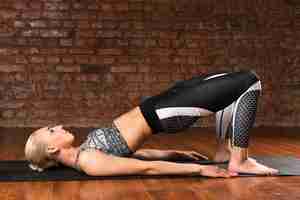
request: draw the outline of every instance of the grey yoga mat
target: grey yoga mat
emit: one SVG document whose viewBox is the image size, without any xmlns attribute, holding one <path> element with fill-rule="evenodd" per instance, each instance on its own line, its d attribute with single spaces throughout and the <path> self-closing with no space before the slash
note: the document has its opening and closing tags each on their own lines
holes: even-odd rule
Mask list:
<svg viewBox="0 0 300 200">
<path fill-rule="evenodd" d="M 176 178 L 185 176 L 183 175 L 138 175 L 116 176 L 89 176 L 83 173 L 71 168 L 62 166 L 51 168 L 40 173 L 31 170 L 28 166 L 27 161 L 21 160 L 14 160 L 10 161 L 0 161 L 0 181 L 65 181 L 88 180 L 120 179 L 155 178 Z M 300 175 L 300 159 L 295 157 L 289 156 L 286 157 L 282 156 L 251 156 L 259 162 L 271 167 L 281 170 L 279 176 L 295 176 Z M 222 167 L 226 167 L 227 163 L 215 163 L 209 160 L 203 160 L 199 161 L 175 161 L 181 163 L 187 163 L 210 164 L 214 164 L 218 165 Z M 244 173 L 239 175 L 243 177 L 254 176 L 258 175 Z"/>
</svg>

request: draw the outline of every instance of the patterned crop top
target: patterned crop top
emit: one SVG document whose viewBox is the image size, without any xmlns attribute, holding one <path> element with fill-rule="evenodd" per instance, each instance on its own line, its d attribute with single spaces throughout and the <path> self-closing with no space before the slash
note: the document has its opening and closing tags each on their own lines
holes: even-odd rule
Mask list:
<svg viewBox="0 0 300 200">
<path fill-rule="evenodd" d="M 125 157 L 130 157 L 133 152 L 132 152 L 128 146 L 126 141 L 122 136 L 120 132 L 117 127 L 116 127 L 113 123 L 111 127 L 103 128 L 99 128 L 94 130 L 89 133 L 85 141 L 80 145 L 79 150 L 76 157 L 75 165 L 76 169 L 80 170 L 80 168 L 78 165 L 78 161 L 80 153 L 85 150 L 90 149 L 95 149 L 100 150 L 108 154 L 111 154 L 116 156 Z"/>
</svg>

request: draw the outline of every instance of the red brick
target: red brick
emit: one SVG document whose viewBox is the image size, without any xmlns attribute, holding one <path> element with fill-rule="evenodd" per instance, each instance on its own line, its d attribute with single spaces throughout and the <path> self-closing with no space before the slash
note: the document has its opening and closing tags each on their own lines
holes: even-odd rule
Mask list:
<svg viewBox="0 0 300 200">
<path fill-rule="evenodd" d="M 56 64 L 60 63 L 60 58 L 55 56 L 51 56 L 46 58 L 47 62 L 47 63 L 52 64 Z"/>
<path fill-rule="evenodd" d="M 198 56 L 202 55 L 202 50 L 200 49 L 179 49 L 178 51 L 178 55 L 200 55 Z"/>
<path fill-rule="evenodd" d="M 136 57 L 133 56 L 129 57 L 129 63 L 134 63 L 138 64 L 145 63 L 145 58 L 141 56 L 142 57 Z"/>
<path fill-rule="evenodd" d="M 117 11 L 122 11 L 120 12 L 124 11 L 128 11 L 129 8 L 127 7 L 129 7 L 128 4 L 129 3 L 124 3 L 126 2 L 122 3 L 119 3 L 115 4 L 115 7 Z"/>
<path fill-rule="evenodd" d="M 56 67 L 56 71 L 59 72 L 65 72 L 63 73 L 70 72 L 80 72 L 80 66 L 78 65 L 70 65 L 72 66 L 64 65 L 57 65 Z"/>
<path fill-rule="evenodd" d="M 0 72 L 9 72 L 7 73 L 14 72 L 24 72 L 25 70 L 25 69 L 24 65 L 17 65 L 5 64 L 1 64 L 0 67 Z"/>
<path fill-rule="evenodd" d="M 22 53 L 26 55 L 28 55 L 39 54 L 40 52 L 38 48 L 24 48 L 23 50 L 22 48 Z"/>
<path fill-rule="evenodd" d="M 91 27 L 95 29 L 99 29 L 103 27 L 103 23 L 101 21 L 98 21 L 91 23 Z"/>
<path fill-rule="evenodd" d="M 129 57 L 127 56 L 119 56 L 117 60 L 118 63 L 123 64 L 128 64 L 129 62 Z"/>
<path fill-rule="evenodd" d="M 109 57 L 104 57 L 103 60 L 103 64 L 113 64 L 115 62 L 115 58 Z"/>
<path fill-rule="evenodd" d="M 6 110 L 2 112 L 1 115 L 4 119 L 10 119 L 15 117 L 15 113 L 14 110 Z"/>
<path fill-rule="evenodd" d="M 129 29 L 130 25 L 129 26 L 129 22 L 125 21 L 126 22 L 120 22 L 119 27 L 121 30 L 124 29 Z"/>
<path fill-rule="evenodd" d="M 150 47 L 157 47 L 158 45 L 157 41 L 153 39 L 146 39 L 145 42 L 145 47 L 149 48 Z"/>
<path fill-rule="evenodd" d="M 138 65 L 137 70 L 138 68 L 138 72 L 149 73 L 151 71 L 151 67 L 148 65 L 144 65 L 140 64 L 142 65 Z"/>
<path fill-rule="evenodd" d="M 70 54 L 94 54 L 94 50 L 88 49 L 81 49 L 77 48 L 79 49 L 69 49 Z"/>
<path fill-rule="evenodd" d="M 16 18 L 17 14 L 18 13 L 14 10 L 10 9 L 0 9 L 0 17 L 3 19 Z"/>
<path fill-rule="evenodd" d="M 59 11 L 61 12 L 55 11 L 44 11 L 43 13 L 43 17 L 47 18 L 48 19 L 55 19 L 59 20 L 70 19 L 69 14 L 68 12 L 64 11 Z M 38 18 L 40 18 L 39 16 Z"/>
<path fill-rule="evenodd" d="M 40 53 L 43 54 L 53 54 L 51 55 L 56 54 L 65 54 L 67 53 L 67 49 L 63 48 L 42 48 L 44 49 L 40 49 Z"/>
<path fill-rule="evenodd" d="M 81 11 L 79 12 L 74 12 L 70 15 L 73 15 L 70 17 L 74 20 L 83 20 L 92 19 L 96 19 L 97 17 L 96 13 L 89 12 L 85 12 Z"/>
<path fill-rule="evenodd" d="M 101 4 L 101 10 L 104 11 L 111 11 L 113 8 L 114 7 L 110 4 L 103 4 L 105 3 Z"/>
<path fill-rule="evenodd" d="M 15 48 L 0 48 L 0 55 L 2 56 L 17 55 L 21 52 L 17 49 Z"/>
<path fill-rule="evenodd" d="M 82 29 L 76 33 L 76 36 L 79 37 L 89 38 L 94 37 L 96 36 L 96 32 L 93 30 L 84 30 Z"/>
<path fill-rule="evenodd" d="M 41 9 L 43 5 L 43 3 L 41 2 L 29 2 L 29 7 L 32 9 L 42 10 Z"/>
<path fill-rule="evenodd" d="M 148 49 L 149 54 L 164 56 L 167 56 L 173 53 L 173 50 L 165 48 L 154 48 L 152 49 Z"/>
<path fill-rule="evenodd" d="M 72 46 L 73 44 L 73 40 L 71 39 L 60 39 L 59 42 L 60 45 L 63 46 Z"/>
<path fill-rule="evenodd" d="M 14 102 L 10 101 L 0 100 L 0 108 L 13 109 L 18 109 L 23 107 L 24 105 L 24 103 L 23 102 L 19 102 L 15 101 Z"/>
<path fill-rule="evenodd" d="M 159 41 L 158 39 L 159 47 L 165 48 L 169 48 L 171 45 L 171 41 L 169 40 L 164 39 L 160 39 Z"/>
<path fill-rule="evenodd" d="M 75 60 L 73 57 L 69 57 L 65 56 L 62 58 L 62 62 L 66 64 L 72 64 L 76 61 Z"/>
<path fill-rule="evenodd" d="M 0 64 L 14 64 L 15 62 L 15 56 L 0 56 Z"/>
<path fill-rule="evenodd" d="M 31 29 L 29 30 L 25 30 L 21 32 L 21 36 L 26 37 L 39 37 L 39 30 L 35 30 Z"/>
<path fill-rule="evenodd" d="M 40 29 L 40 33 L 41 37 L 68 37 L 70 35 L 70 31 L 64 30 L 52 29 L 46 30 L 42 29 L 41 31 Z"/>
<path fill-rule="evenodd" d="M 124 35 L 125 38 L 145 38 L 147 34 L 146 32 L 142 31 L 135 31 L 131 32 L 125 32 Z"/>
<path fill-rule="evenodd" d="M 123 53 L 121 49 L 98 49 L 98 55 L 122 55 L 122 53 Z"/>
<path fill-rule="evenodd" d="M 40 20 L 37 20 L 29 22 L 29 25 L 33 28 L 43 28 L 47 26 L 46 21 Z"/>
<path fill-rule="evenodd" d="M 15 9 L 18 10 L 27 10 L 28 9 L 28 5 L 27 2 L 15 1 L 17 2 L 13 2 L 15 3 L 13 4 Z"/>
<path fill-rule="evenodd" d="M 16 113 L 16 118 L 23 119 L 27 118 L 27 112 L 25 111 L 19 111 L 17 112 Z"/>
<path fill-rule="evenodd" d="M 153 82 L 156 82 L 157 81 L 157 77 L 155 76 L 152 75 L 154 74 L 145 73 L 144 76 L 144 81 L 147 82 L 151 82 L 149 83 Z"/>
<path fill-rule="evenodd" d="M 161 82 L 170 82 L 171 78 L 171 77 L 169 73 L 161 73 L 156 75 L 158 81 Z"/>
<path fill-rule="evenodd" d="M 50 20 L 49 22 L 48 20 L 48 24 L 47 27 L 50 28 L 61 28 L 62 26 L 62 24 L 60 20 Z"/>
<path fill-rule="evenodd" d="M 186 57 L 182 56 L 176 56 L 173 58 L 173 62 L 176 64 L 186 64 L 187 62 L 187 61 Z"/>
<path fill-rule="evenodd" d="M 28 62 L 27 58 L 25 56 L 19 55 L 21 56 L 16 56 L 16 63 L 19 64 L 27 64 Z"/>
<path fill-rule="evenodd" d="M 77 27 L 81 29 L 87 29 L 91 27 L 90 23 L 88 22 L 90 21 L 85 20 L 81 20 L 77 22 Z"/>
<path fill-rule="evenodd" d="M 132 73 L 128 73 L 127 75 L 126 73 L 126 81 L 129 82 L 143 82 L 143 74 Z"/>
<path fill-rule="evenodd" d="M 35 64 L 40 63 L 44 63 L 45 61 L 44 57 L 37 56 L 33 56 L 30 58 L 30 62 L 33 63 L 37 63 Z"/>
<path fill-rule="evenodd" d="M 70 7 L 68 3 L 51 2 L 50 2 L 46 2 L 45 5 L 45 10 L 51 10 L 55 11 L 60 10 L 66 10 L 70 9 Z"/>
<path fill-rule="evenodd" d="M 16 21 L 18 20 L 14 21 L 14 27 L 17 28 L 24 28 L 26 25 L 27 24 L 23 21 Z"/>
<path fill-rule="evenodd" d="M 25 19 L 40 19 L 41 17 L 41 12 L 39 11 L 31 11 L 29 12 L 23 12 L 22 14 L 22 18 Z"/>
<path fill-rule="evenodd" d="M 99 77 L 98 74 L 86 74 L 86 80 L 92 82 L 98 82 L 99 81 Z"/>
<path fill-rule="evenodd" d="M 163 39 L 176 39 L 178 34 L 177 32 L 163 31 L 161 32 L 159 32 L 159 37 Z"/>
<path fill-rule="evenodd" d="M 63 21 L 63 27 L 67 28 L 71 28 L 75 27 L 75 22 L 73 21 Z"/>
<path fill-rule="evenodd" d="M 124 65 L 120 66 L 115 66 L 111 67 L 111 72 L 136 72 L 137 70 L 136 66 L 132 65 Z"/>
<path fill-rule="evenodd" d="M 92 3 L 88 5 L 88 10 L 99 10 L 100 8 L 100 6 L 95 3 L 91 2 Z"/>
<path fill-rule="evenodd" d="M 76 63 L 79 64 L 84 64 L 89 63 L 89 56 L 83 55 L 76 55 L 75 60 Z"/>
<path fill-rule="evenodd" d="M 28 38 L 24 38 L 24 40 L 18 40 L 18 44 L 29 46 L 33 46 L 38 47 L 43 45 L 43 42 L 41 38 L 36 38 L 26 37 Z"/>
<path fill-rule="evenodd" d="M 39 46 L 48 47 L 58 47 L 59 43 L 59 39 L 57 38 L 47 38 L 46 40 L 44 39 L 45 40 L 40 39 L 43 43 L 44 44 Z"/>
<path fill-rule="evenodd" d="M 97 37 L 110 38 L 115 38 L 123 36 L 121 35 L 123 34 L 119 31 L 115 31 L 101 30 L 103 31 L 98 31 L 97 33 Z"/>
<path fill-rule="evenodd" d="M 119 23 L 115 21 L 105 20 L 102 22 L 103 29 L 116 29 L 118 27 Z"/>
</svg>

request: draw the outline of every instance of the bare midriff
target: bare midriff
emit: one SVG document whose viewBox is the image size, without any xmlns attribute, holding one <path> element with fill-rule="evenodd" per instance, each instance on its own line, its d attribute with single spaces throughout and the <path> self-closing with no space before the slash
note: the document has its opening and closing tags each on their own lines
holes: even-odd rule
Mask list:
<svg viewBox="0 0 300 200">
<path fill-rule="evenodd" d="M 140 107 L 136 107 L 131 110 L 125 113 L 118 117 L 113 121 L 115 125 L 119 130 L 121 134 L 126 141 L 128 146 L 132 152 L 134 152 L 142 145 L 146 138 L 152 134 L 152 131 L 150 127 L 146 121 L 140 109 Z"/>
</svg>

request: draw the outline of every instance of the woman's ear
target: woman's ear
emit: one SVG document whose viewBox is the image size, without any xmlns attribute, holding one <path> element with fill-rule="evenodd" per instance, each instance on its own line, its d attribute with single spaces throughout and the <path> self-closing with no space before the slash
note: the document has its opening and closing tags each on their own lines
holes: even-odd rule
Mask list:
<svg viewBox="0 0 300 200">
<path fill-rule="evenodd" d="M 47 147 L 47 153 L 49 156 L 53 156 L 58 154 L 60 150 L 60 149 L 56 147 L 52 147 L 51 146 Z"/>
</svg>

